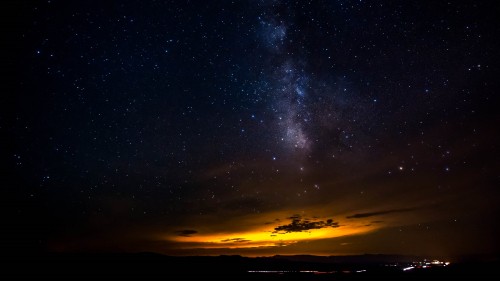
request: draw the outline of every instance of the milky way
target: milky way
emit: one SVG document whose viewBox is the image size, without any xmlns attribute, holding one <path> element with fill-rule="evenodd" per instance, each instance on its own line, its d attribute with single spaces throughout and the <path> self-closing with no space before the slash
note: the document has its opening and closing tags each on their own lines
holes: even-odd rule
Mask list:
<svg viewBox="0 0 500 281">
<path fill-rule="evenodd" d="M 270 77 L 271 83 L 269 90 L 272 97 L 269 106 L 274 115 L 277 128 L 277 142 L 281 145 L 287 148 L 288 152 L 293 151 L 298 152 L 310 149 L 311 143 L 305 128 L 311 120 L 311 113 L 307 103 L 308 76 L 303 69 L 298 68 L 294 58 L 289 52 L 289 46 L 292 42 L 287 37 L 287 28 L 290 24 L 278 17 L 274 16 L 274 12 L 270 11 L 271 16 L 264 19 L 259 18 L 262 27 L 261 36 L 262 43 L 267 47 L 269 53 L 265 55 L 269 65 L 266 70 L 266 76 Z"/>
</svg>

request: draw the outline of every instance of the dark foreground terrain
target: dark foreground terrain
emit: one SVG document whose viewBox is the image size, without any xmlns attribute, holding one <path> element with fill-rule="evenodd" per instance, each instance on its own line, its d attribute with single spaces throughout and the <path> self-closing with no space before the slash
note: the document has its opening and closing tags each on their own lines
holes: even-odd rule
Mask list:
<svg viewBox="0 0 500 281">
<path fill-rule="evenodd" d="M 3 257 L 2 262 L 2 275 L 9 277 L 52 277 L 67 278 L 82 277 L 86 278 L 107 277 L 132 278 L 136 279 L 151 278 L 160 278 L 170 280 L 201 278 L 213 276 L 232 278 L 237 277 L 254 280 L 368 280 L 373 277 L 380 277 L 393 280 L 422 280 L 435 277 L 447 280 L 459 279 L 472 280 L 498 280 L 500 265 L 497 259 L 451 263 L 447 265 L 430 260 L 419 260 L 415 257 L 372 255 L 337 257 L 297 256 L 281 256 L 254 258 L 250 258 L 238 256 L 196 257 L 176 257 L 147 253 L 138 254 L 54 254 L 32 255 L 24 257 L 9 258 Z"/>
</svg>

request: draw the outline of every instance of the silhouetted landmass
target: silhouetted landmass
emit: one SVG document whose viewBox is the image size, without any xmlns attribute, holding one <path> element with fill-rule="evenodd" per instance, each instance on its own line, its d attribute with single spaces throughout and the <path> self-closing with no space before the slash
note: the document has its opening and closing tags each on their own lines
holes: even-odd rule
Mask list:
<svg viewBox="0 0 500 281">
<path fill-rule="evenodd" d="M 410 262 L 425 259 L 433 259 L 430 257 L 423 257 L 403 255 L 394 255 L 372 254 L 367 254 L 363 255 L 334 256 L 297 255 L 277 255 L 272 258 L 278 259 L 282 259 L 291 261 L 306 262 L 320 263 L 339 264 L 376 264 L 397 263 Z"/>
<path fill-rule="evenodd" d="M 467 262 L 453 263 L 447 266 L 432 266 L 404 271 L 405 266 L 420 258 L 409 256 L 385 255 L 336 256 L 327 257 L 306 255 L 265 257 L 253 258 L 237 256 L 193 256 L 189 257 L 169 256 L 151 253 L 121 254 L 80 254 L 49 254 L 28 256 L 21 258 L 12 258 L 2 257 L 3 267 L 8 269 L 1 274 L 11 277 L 101 277 L 146 278 L 153 277 L 168 278 L 172 280 L 194 277 L 218 276 L 223 277 L 248 277 L 254 280 L 288 280 L 296 277 L 302 280 L 356 280 L 367 280 L 372 277 L 379 277 L 412 280 L 434 277 L 452 278 L 471 278 L 484 280 L 495 279 L 499 276 L 495 271 L 500 264 L 497 258 L 467 260 Z"/>
</svg>

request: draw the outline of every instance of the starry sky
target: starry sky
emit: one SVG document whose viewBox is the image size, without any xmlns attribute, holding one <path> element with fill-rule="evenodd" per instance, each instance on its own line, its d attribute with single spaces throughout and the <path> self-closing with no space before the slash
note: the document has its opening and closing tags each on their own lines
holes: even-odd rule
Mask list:
<svg viewBox="0 0 500 281">
<path fill-rule="evenodd" d="M 498 252 L 499 219 L 498 104 L 498 16 L 494 1 L 287 1 L 283 0 L 199 1 L 64 1 L 52 0 L 2 4 L 2 26 L 4 30 L 1 111 L 3 225 L 8 239 L 2 244 L 16 250 L 70 252 L 130 252 L 149 251 L 172 255 L 205 255 L 234 254 L 253 256 L 284 254 L 338 255 L 372 253 L 456 256 Z"/>
</svg>

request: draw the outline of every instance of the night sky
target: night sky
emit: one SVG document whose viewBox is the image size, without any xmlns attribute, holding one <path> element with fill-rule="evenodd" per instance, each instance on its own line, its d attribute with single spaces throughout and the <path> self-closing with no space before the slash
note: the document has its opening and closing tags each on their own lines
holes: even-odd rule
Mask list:
<svg viewBox="0 0 500 281">
<path fill-rule="evenodd" d="M 172 255 L 203 255 L 236 254 L 252 256 L 283 254 L 308 254 L 327 255 L 372 253 L 457 256 L 500 252 L 498 143 L 499 37 L 498 9 L 493 1 L 194 1 L 59 1 L 55 0 L 2 4 L 2 81 L 0 128 L 2 143 L 2 230 L 7 238 L 2 244 L 15 251 L 96 252 L 155 252 Z"/>
</svg>

